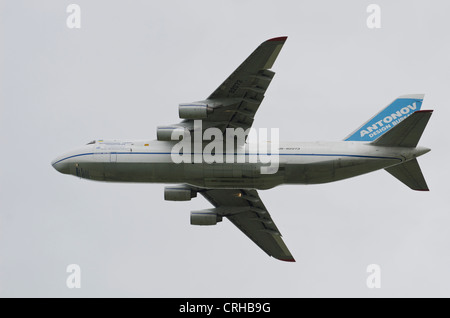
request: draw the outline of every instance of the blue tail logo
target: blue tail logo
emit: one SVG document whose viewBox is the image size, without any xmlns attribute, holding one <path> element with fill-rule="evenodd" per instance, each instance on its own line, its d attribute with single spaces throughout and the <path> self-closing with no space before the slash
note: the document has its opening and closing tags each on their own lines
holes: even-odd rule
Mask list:
<svg viewBox="0 0 450 318">
<path fill-rule="evenodd" d="M 420 94 L 414 95 L 406 95 L 398 98 L 360 127 L 346 138 L 345 141 L 363 141 L 370 142 L 375 140 L 415 112 L 421 109 L 424 95 Z"/>
</svg>

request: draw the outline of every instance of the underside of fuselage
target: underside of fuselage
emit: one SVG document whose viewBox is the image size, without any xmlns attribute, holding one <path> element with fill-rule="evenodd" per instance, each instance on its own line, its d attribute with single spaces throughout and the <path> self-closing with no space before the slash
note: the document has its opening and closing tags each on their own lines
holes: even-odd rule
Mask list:
<svg viewBox="0 0 450 318">
<path fill-rule="evenodd" d="M 282 184 L 321 184 L 350 178 L 403 163 L 413 159 L 430 149 L 415 147 L 381 147 L 359 142 L 280 143 L 279 153 L 264 158 L 260 153 L 253 153 L 244 148 L 242 153 L 231 155 L 231 161 L 226 154 L 214 156 L 214 160 L 209 161 L 206 155 L 200 156 L 199 162 L 188 155 L 186 161 L 175 163 L 171 152 L 173 144 L 154 141 L 144 142 L 141 147 L 135 142 L 124 142 L 107 147 L 101 144 L 88 145 L 61 156 L 53 161 L 52 166 L 62 173 L 69 174 L 82 178 L 99 181 L 118 182 L 186 184 L 201 188 L 232 189 L 269 189 Z"/>
<path fill-rule="evenodd" d="M 282 184 L 316 184 L 332 182 L 353 177 L 391 166 L 400 163 L 400 159 L 342 158 L 336 158 L 328 160 L 324 160 L 306 163 L 280 163 L 275 174 L 261 174 L 261 164 L 243 163 L 184 163 L 176 164 L 172 163 L 116 162 L 91 162 L 75 163 L 70 166 L 70 174 L 89 180 L 116 182 L 155 183 L 182 183 L 204 188 L 269 189 Z"/>
</svg>

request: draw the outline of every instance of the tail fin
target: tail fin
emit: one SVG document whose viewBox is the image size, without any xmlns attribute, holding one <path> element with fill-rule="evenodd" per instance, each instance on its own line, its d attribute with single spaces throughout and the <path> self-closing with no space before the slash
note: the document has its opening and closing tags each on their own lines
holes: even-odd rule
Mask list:
<svg viewBox="0 0 450 318">
<path fill-rule="evenodd" d="M 413 159 L 407 162 L 391 167 L 385 169 L 385 170 L 409 187 L 414 190 L 421 191 L 429 191 L 429 189 L 422 173 L 419 165 L 417 159 Z"/>
<path fill-rule="evenodd" d="M 371 142 L 376 140 L 389 131 L 399 123 L 415 112 L 420 110 L 421 108 L 424 96 L 423 94 L 414 94 L 410 95 L 405 95 L 399 97 L 373 117 L 348 136 L 344 141 L 362 141 Z"/>
</svg>

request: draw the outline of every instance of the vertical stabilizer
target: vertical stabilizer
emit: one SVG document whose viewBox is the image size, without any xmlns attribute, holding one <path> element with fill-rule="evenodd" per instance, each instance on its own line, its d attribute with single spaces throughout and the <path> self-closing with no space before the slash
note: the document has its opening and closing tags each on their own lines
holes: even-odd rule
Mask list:
<svg viewBox="0 0 450 318">
<path fill-rule="evenodd" d="M 421 108 L 424 96 L 423 94 L 412 94 L 401 96 L 395 100 L 352 133 L 344 141 L 360 141 L 371 142 L 376 140 L 394 127 L 415 112 L 420 110 Z"/>
</svg>

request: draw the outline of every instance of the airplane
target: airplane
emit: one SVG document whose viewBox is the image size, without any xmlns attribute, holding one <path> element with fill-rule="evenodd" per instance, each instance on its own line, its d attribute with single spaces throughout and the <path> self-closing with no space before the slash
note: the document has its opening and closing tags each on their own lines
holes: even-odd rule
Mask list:
<svg viewBox="0 0 450 318">
<path fill-rule="evenodd" d="M 164 188 L 164 199 L 170 201 L 188 201 L 200 194 L 215 207 L 191 212 L 191 225 L 215 225 L 225 217 L 270 256 L 283 261 L 296 262 L 283 240 L 280 232 L 257 192 L 280 185 L 319 184 L 337 181 L 384 169 L 411 189 L 421 191 L 429 190 L 416 158 L 428 152 L 429 148 L 417 146 L 433 110 L 421 110 L 424 94 L 413 94 L 400 96 L 342 140 L 329 142 L 279 142 L 278 148 L 266 154 L 271 155 L 277 154 L 278 165 L 275 171 L 263 173 L 262 167 L 268 166 L 259 157 L 255 162 L 255 149 L 247 138 L 238 140 L 231 150 L 218 151 L 217 156 L 243 154 L 244 162 L 219 161 L 208 163 L 204 159 L 175 163 L 172 156 L 174 147 L 190 133 L 197 131 L 199 121 L 202 133 L 211 128 L 225 137 L 228 130 L 241 128 L 248 133 L 252 126 L 255 115 L 275 74 L 271 69 L 288 37 L 283 36 L 267 40 L 257 47 L 249 57 L 205 100 L 179 105 L 179 117 L 183 120 L 176 124 L 156 127 L 156 140 L 96 140 L 60 156 L 53 160 L 51 164 L 58 172 L 96 181 L 159 183 L 173 184 Z M 187 149 L 180 152 L 191 158 L 205 145 L 204 140 L 198 142 L 190 140 L 195 149 Z"/>
</svg>

